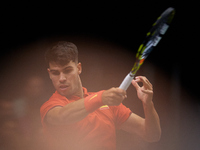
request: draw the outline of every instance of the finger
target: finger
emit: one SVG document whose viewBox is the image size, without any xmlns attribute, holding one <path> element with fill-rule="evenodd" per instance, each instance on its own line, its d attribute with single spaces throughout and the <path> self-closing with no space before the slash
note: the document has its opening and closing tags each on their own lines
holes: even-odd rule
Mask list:
<svg viewBox="0 0 200 150">
<path fill-rule="evenodd" d="M 137 76 L 136 78 L 135 76 L 135 81 L 137 82 L 141 82 L 140 77 L 141 76 Z"/>
<path fill-rule="evenodd" d="M 150 86 L 153 90 L 153 86 L 150 81 L 146 78 L 146 80 L 144 81 L 146 81 L 149 86 L 150 84 Z"/>
<path fill-rule="evenodd" d="M 153 94 L 153 92 L 154 91 L 150 90 L 141 89 L 142 92 L 146 94 Z"/>
<path fill-rule="evenodd" d="M 152 85 L 146 77 L 142 76 L 137 76 L 139 77 L 136 77 L 138 82 L 142 82 L 144 87 L 147 89 L 153 89 Z"/>
<path fill-rule="evenodd" d="M 116 88 L 116 93 L 119 93 L 121 95 L 126 95 L 126 91 L 122 89 L 118 88 Z"/>
<path fill-rule="evenodd" d="M 132 83 L 132 84 L 136 89 L 137 91 L 140 87 L 137 82 L 136 80 L 138 79 L 134 80 L 134 78 L 131 83 Z"/>
<path fill-rule="evenodd" d="M 119 97 L 117 98 L 122 98 L 123 99 L 127 98 L 126 91 L 122 89 L 118 88 L 115 88 L 114 93 Z"/>
</svg>

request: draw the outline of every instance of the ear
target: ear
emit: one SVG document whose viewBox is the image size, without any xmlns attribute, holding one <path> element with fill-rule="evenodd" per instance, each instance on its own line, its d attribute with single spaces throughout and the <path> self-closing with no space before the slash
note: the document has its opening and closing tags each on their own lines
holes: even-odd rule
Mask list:
<svg viewBox="0 0 200 150">
<path fill-rule="evenodd" d="M 47 67 L 47 71 L 49 75 L 49 76 L 51 80 L 51 75 L 49 67 L 48 69 Z"/>
<path fill-rule="evenodd" d="M 82 64 L 79 62 L 77 65 L 78 71 L 79 76 L 80 75 L 82 71 Z"/>
</svg>

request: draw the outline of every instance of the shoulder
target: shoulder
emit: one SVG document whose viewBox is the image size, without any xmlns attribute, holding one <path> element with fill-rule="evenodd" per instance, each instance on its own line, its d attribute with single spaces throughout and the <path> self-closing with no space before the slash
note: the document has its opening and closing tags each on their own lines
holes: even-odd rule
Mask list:
<svg viewBox="0 0 200 150">
<path fill-rule="evenodd" d="M 69 100 L 65 97 L 61 95 L 56 91 L 49 99 L 49 100 L 44 103 L 41 108 L 47 105 L 54 104 L 59 104 L 64 106 Z"/>
<path fill-rule="evenodd" d="M 44 103 L 41 107 L 40 110 L 41 118 L 44 118 L 47 112 L 53 108 L 57 106 L 61 106 L 62 107 L 69 103 L 69 101 L 66 97 L 62 96 L 56 91 L 49 99 L 49 100 Z"/>
</svg>

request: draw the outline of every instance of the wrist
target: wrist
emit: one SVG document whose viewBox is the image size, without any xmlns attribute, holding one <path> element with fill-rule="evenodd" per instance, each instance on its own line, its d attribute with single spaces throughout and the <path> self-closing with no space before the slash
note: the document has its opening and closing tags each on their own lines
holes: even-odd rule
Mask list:
<svg viewBox="0 0 200 150">
<path fill-rule="evenodd" d="M 86 111 L 90 113 L 94 111 L 100 107 L 104 105 L 102 101 L 102 95 L 103 91 L 100 91 L 96 93 L 88 96 L 84 99 L 84 103 Z"/>
<path fill-rule="evenodd" d="M 143 102 L 143 107 L 154 107 L 154 105 L 153 101 L 148 101 L 150 102 Z"/>
</svg>

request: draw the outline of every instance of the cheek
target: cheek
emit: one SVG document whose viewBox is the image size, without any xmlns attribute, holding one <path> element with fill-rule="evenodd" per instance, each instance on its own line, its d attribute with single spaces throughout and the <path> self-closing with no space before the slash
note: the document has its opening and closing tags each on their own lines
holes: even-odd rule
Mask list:
<svg viewBox="0 0 200 150">
<path fill-rule="evenodd" d="M 58 85 L 59 81 L 59 79 L 55 77 L 52 77 L 51 79 L 54 86 L 56 87 Z"/>
<path fill-rule="evenodd" d="M 78 80 L 78 74 L 76 73 L 72 74 L 68 77 L 68 82 L 73 82 L 73 84 L 76 84 Z"/>
</svg>

